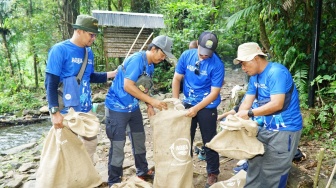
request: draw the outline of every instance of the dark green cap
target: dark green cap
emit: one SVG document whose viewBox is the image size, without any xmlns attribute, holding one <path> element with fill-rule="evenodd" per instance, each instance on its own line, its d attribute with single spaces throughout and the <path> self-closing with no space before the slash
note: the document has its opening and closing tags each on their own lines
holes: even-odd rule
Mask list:
<svg viewBox="0 0 336 188">
<path fill-rule="evenodd" d="M 73 27 L 74 28 L 83 30 L 88 32 L 99 33 L 98 28 L 98 20 L 95 18 L 91 16 L 87 15 L 78 15 L 76 21 L 76 23 L 72 25 Z"/>
</svg>

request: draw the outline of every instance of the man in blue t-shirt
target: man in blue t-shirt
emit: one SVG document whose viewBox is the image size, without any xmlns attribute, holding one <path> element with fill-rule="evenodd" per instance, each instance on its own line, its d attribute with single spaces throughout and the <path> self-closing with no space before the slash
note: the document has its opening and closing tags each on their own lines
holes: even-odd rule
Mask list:
<svg viewBox="0 0 336 188">
<path fill-rule="evenodd" d="M 107 94 L 105 102 L 106 107 L 106 133 L 111 142 L 108 165 L 108 182 L 109 186 L 120 182 L 123 174 L 124 147 L 126 140 L 126 127 L 128 126 L 129 137 L 131 141 L 135 163 L 137 176 L 143 180 L 152 179 L 155 172 L 148 169 L 148 164 L 146 158 L 145 135 L 142 116 L 139 106 L 139 100 L 144 101 L 147 105 L 147 113 L 149 117 L 155 115 L 154 107 L 160 110 L 168 108 L 166 103 L 149 96 L 149 91 L 152 85 L 151 78 L 154 72 L 154 64 L 158 64 L 168 57 L 170 60 L 175 58 L 171 52 L 173 44 L 171 38 L 161 35 L 153 39 L 152 43 L 148 45 L 147 51 L 138 52 L 127 58 L 122 65 L 119 66 L 117 74 Z"/>
<path fill-rule="evenodd" d="M 297 147 L 300 139 L 302 126 L 302 118 L 299 103 L 299 96 L 291 75 L 287 68 L 280 64 L 266 61 L 267 55 L 263 53 L 258 44 L 253 42 L 243 44 L 238 47 L 237 58 L 234 60 L 234 64 L 241 64 L 243 71 L 247 73 L 250 77 L 248 88 L 244 99 L 236 115 L 245 119 L 252 118 L 255 116 L 263 117 L 263 126 L 260 130 L 257 137 L 264 145 L 265 149 L 265 153 L 248 160 L 248 166 L 246 182 L 245 188 L 265 187 L 270 188 L 285 188 L 288 177 L 288 174 L 292 164 L 292 160 L 297 150 Z M 252 109 L 251 106 L 256 98 L 257 107 Z"/>
<path fill-rule="evenodd" d="M 66 114 L 70 107 L 79 112 L 89 112 L 92 107 L 91 92 L 90 83 L 106 83 L 108 78 L 112 78 L 116 75 L 116 71 L 106 72 L 94 72 L 94 55 L 90 47 L 96 38 L 97 33 L 99 33 L 98 28 L 98 20 L 92 16 L 86 15 L 79 15 L 76 20 L 76 24 L 73 24 L 74 32 L 72 38 L 69 39 L 56 44 L 49 50 L 46 71 L 45 85 L 49 109 L 52 123 L 55 129 L 59 128 L 63 128 L 63 116 L 60 114 Z M 93 138 L 84 138 L 84 143 L 92 160 L 97 144 L 90 144 L 93 143 L 97 143 L 97 137 Z M 88 53 L 87 64 L 80 82 L 78 84 L 76 77 L 80 70 L 84 61 L 85 53 L 85 49 Z M 58 88 L 60 82 L 63 86 L 63 97 L 64 109 L 59 109 L 60 105 L 58 101 Z"/>
<path fill-rule="evenodd" d="M 191 141 L 193 142 L 197 126 L 199 125 L 204 145 L 212 139 L 216 134 L 217 107 L 221 101 L 219 93 L 224 80 L 224 65 L 220 58 L 215 53 L 218 43 L 217 37 L 214 33 L 206 31 L 199 36 L 198 43 L 198 48 L 184 51 L 180 57 L 177 64 L 172 84 L 173 96 L 175 98 L 179 98 L 179 95 L 181 82 L 183 79 L 183 93 L 184 95 L 183 102 L 188 112 L 185 116 L 192 117 L 191 128 Z M 219 172 L 219 156 L 217 152 L 206 147 L 204 149 L 206 153 L 207 171 L 208 176 L 206 186 L 209 187 L 216 182 Z"/>
</svg>

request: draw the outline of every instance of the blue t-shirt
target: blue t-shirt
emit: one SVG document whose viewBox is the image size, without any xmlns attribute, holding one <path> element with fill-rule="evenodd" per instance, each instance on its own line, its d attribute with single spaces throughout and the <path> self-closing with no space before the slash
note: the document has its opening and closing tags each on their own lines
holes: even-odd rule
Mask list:
<svg viewBox="0 0 336 188">
<path fill-rule="evenodd" d="M 139 100 L 125 91 L 124 88 L 124 79 L 126 78 L 136 82 L 141 75 L 143 74 L 144 70 L 144 65 L 147 73 L 151 78 L 154 72 L 154 65 L 148 63 L 145 51 L 139 52 L 133 54 L 133 55 L 126 59 L 122 66 L 118 66 L 118 72 L 106 96 L 105 103 L 106 107 L 113 111 L 122 112 L 132 112 L 139 108 Z"/>
<path fill-rule="evenodd" d="M 66 78 L 72 77 L 76 77 L 79 72 L 81 67 L 84 60 L 85 52 L 85 48 L 77 46 L 68 40 L 55 44 L 49 51 L 47 63 L 46 72 L 55 75 L 60 76 L 60 81 L 70 80 Z M 69 103 L 78 104 L 78 106 L 72 106 L 76 111 L 87 112 L 91 110 L 92 106 L 91 92 L 90 83 L 90 76 L 94 71 L 94 57 L 93 53 L 89 47 L 85 47 L 88 51 L 88 60 L 87 65 L 82 78 L 80 85 L 76 87 L 64 89 L 79 89 L 79 91 L 74 91 L 79 93 L 79 97 L 75 98 L 80 101 L 74 101 Z"/>
<path fill-rule="evenodd" d="M 178 61 L 175 71 L 179 74 L 184 75 L 183 86 L 183 92 L 184 96 L 183 101 L 184 102 L 191 105 L 196 105 L 209 95 L 211 91 L 211 87 L 221 88 L 223 83 L 225 74 L 224 65 L 220 58 L 215 54 L 211 57 L 204 60 L 200 61 L 199 68 L 199 76 L 194 72 L 196 68 L 195 63 L 199 60 L 198 55 L 198 49 L 190 49 L 183 52 Z M 205 108 L 215 108 L 221 103 L 220 94 L 218 97 Z"/>
<path fill-rule="evenodd" d="M 295 84 L 290 73 L 286 67 L 278 63 L 274 63 L 270 62 L 266 67 L 262 73 L 255 75 L 250 77 L 248 88 L 246 94 L 251 95 L 256 95 L 256 89 L 258 89 L 258 101 L 269 100 L 271 95 L 280 94 L 285 94 L 289 92 L 293 83 L 295 85 Z M 291 98 L 290 103 L 287 109 L 283 111 L 270 115 L 264 116 L 264 125 L 267 129 L 275 131 L 297 131 L 302 129 L 302 119 L 299 102 L 299 97 L 297 89 L 294 86 Z"/>
</svg>

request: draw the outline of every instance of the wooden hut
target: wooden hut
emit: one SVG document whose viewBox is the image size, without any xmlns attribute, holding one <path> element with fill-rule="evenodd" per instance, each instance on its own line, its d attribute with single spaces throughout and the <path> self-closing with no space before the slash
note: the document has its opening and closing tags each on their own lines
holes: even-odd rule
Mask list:
<svg viewBox="0 0 336 188">
<path fill-rule="evenodd" d="M 131 47 L 138 35 L 139 36 L 130 53 L 131 54 L 138 51 L 144 46 L 143 50 L 146 50 L 147 46 L 144 47 L 145 42 L 150 43 L 153 37 L 154 36 L 150 37 L 154 30 L 154 29 L 158 29 L 165 28 L 163 17 L 163 15 L 159 14 L 137 13 L 125 12 L 107 11 L 94 10 L 92 16 L 98 19 L 98 23 L 102 28 L 102 32 L 104 36 L 104 48 L 106 57 L 126 57 Z M 139 34 L 142 29 L 141 35 Z"/>
</svg>

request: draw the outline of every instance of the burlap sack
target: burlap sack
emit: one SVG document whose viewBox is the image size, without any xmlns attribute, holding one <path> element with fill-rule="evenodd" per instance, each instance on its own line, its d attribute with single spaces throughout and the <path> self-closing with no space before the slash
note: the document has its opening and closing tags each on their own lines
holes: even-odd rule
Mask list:
<svg viewBox="0 0 336 188">
<path fill-rule="evenodd" d="M 135 176 L 132 177 L 127 180 L 127 181 L 119 183 L 113 184 L 111 188 L 152 188 L 152 185 L 149 183 Z"/>
<path fill-rule="evenodd" d="M 153 128 L 154 149 L 155 175 L 153 187 L 157 188 L 193 188 L 193 168 L 192 159 L 190 155 L 191 147 L 190 134 L 191 118 L 185 116 L 187 110 L 179 110 L 182 106 L 178 99 L 165 99 L 164 101 L 168 103 L 168 110 L 164 110 L 159 112 L 154 116 L 150 118 L 150 123 Z"/>
<path fill-rule="evenodd" d="M 75 112 L 71 107 L 68 112 L 64 117 L 64 118 L 63 122 L 64 126 L 68 126 L 71 130 L 81 136 L 88 137 L 88 138 L 96 136 L 98 134 L 100 125 L 99 119 L 93 114 L 89 113 L 77 112 Z"/>
<path fill-rule="evenodd" d="M 235 116 L 229 115 L 226 119 L 224 123 L 223 130 L 216 135 L 209 143 L 206 143 L 206 146 L 216 151 L 223 156 L 235 159 L 249 159 L 259 154 L 264 154 L 264 147 L 262 143 L 256 138 L 258 130 L 258 127 L 255 121 L 249 120 L 245 120 Z"/>
<path fill-rule="evenodd" d="M 246 182 L 246 171 L 242 170 L 241 169 L 238 173 L 229 179 L 224 181 L 221 181 L 216 183 L 209 187 L 212 188 L 243 188 L 245 186 Z"/>
<path fill-rule="evenodd" d="M 51 128 L 47 136 L 42 150 L 39 169 L 36 174 L 36 188 L 90 188 L 99 186 L 102 182 L 101 177 L 94 167 L 82 141 L 79 138 L 77 134 L 70 130 L 69 125 L 74 125 L 76 131 L 84 135 L 93 135 L 94 131 L 88 128 L 83 130 L 90 130 L 87 132 L 82 132 L 83 128 L 80 128 L 80 125 L 71 123 L 76 121 L 69 121 L 67 125 L 62 129 L 57 129 Z M 87 125 L 80 124 L 83 126 L 89 126 Z"/>
</svg>

